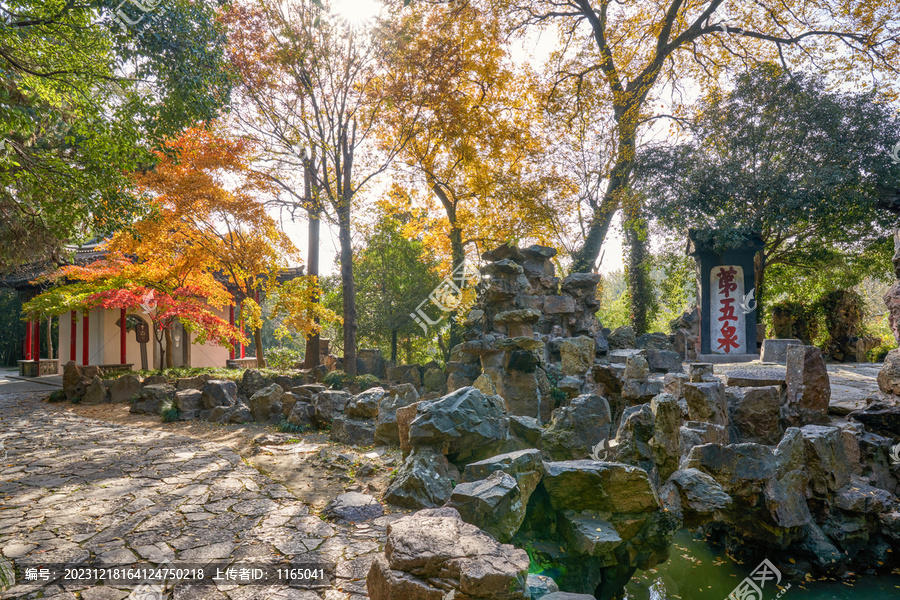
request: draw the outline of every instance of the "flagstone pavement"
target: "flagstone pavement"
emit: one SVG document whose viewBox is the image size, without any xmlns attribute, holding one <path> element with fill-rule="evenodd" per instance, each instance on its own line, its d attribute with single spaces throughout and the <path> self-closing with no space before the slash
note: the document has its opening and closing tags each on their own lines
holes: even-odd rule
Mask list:
<svg viewBox="0 0 900 600">
<path fill-rule="evenodd" d="M 321 520 L 285 488 L 242 461 L 241 457 L 227 446 L 151 429 L 94 421 L 40 402 L 45 393 L 0 393 L 0 554 L 0 569 L 14 562 L 20 583 L 0 594 L 0 598 L 52 598 L 58 600 L 185 599 L 361 600 L 366 597 L 365 577 L 372 559 L 383 547 L 386 526 L 394 516 L 385 516 L 367 523 L 338 525 Z M 159 565 L 204 571 L 204 581 L 163 582 L 155 580 L 92 581 L 90 577 L 109 575 L 110 571 L 63 571 L 64 565 L 103 569 Z M 238 572 L 262 567 L 269 574 L 284 573 L 263 584 L 244 582 Z M 230 579 L 213 580 L 215 568 L 234 567 Z M 294 576 L 308 578 L 289 581 L 287 568 L 294 566 Z M 39 577 L 36 581 L 23 581 L 26 574 Z"/>
</svg>

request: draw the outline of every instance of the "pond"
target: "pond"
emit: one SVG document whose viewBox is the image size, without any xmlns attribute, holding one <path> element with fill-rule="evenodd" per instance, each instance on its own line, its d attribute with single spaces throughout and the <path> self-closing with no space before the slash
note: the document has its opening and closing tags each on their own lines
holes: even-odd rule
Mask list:
<svg viewBox="0 0 900 600">
<path fill-rule="evenodd" d="M 694 540 L 689 530 L 681 530 L 675 535 L 669 560 L 648 571 L 637 571 L 627 586 L 625 596 L 626 600 L 724 600 L 758 565 L 740 564 L 724 553 L 700 540 Z M 789 580 L 784 576 L 778 588 L 774 583 L 770 578 L 762 588 L 763 596 L 748 595 L 746 600 L 772 600 L 779 597 L 788 600 L 896 600 L 900 597 L 900 575 L 896 570 L 892 573 L 872 576 L 862 576 L 851 583 L 833 580 L 817 581 Z"/>
</svg>

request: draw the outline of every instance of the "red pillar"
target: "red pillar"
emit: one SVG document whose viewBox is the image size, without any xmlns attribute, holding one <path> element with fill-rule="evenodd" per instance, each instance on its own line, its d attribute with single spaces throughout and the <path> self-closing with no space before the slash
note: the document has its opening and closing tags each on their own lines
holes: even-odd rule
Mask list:
<svg viewBox="0 0 900 600">
<path fill-rule="evenodd" d="M 83 312 L 82 353 L 83 354 L 82 361 L 82 366 L 87 366 L 89 363 L 89 311 Z"/>
<path fill-rule="evenodd" d="M 32 358 L 34 361 L 38 361 L 40 357 L 40 327 L 41 321 L 39 319 L 32 322 L 33 331 L 32 334 L 32 343 L 33 345 Z"/>
<path fill-rule="evenodd" d="M 229 310 L 229 324 L 233 327 L 235 323 L 235 314 L 234 305 L 230 305 Z M 234 340 L 232 340 L 233 343 L 230 352 L 230 360 L 235 358 Z"/>
<path fill-rule="evenodd" d="M 120 309 L 120 364 L 126 364 L 126 309 Z"/>
<path fill-rule="evenodd" d="M 244 328 L 243 309 L 244 308 L 240 307 L 239 312 L 239 326 L 241 334 L 244 334 Z M 240 343 L 240 357 L 241 359 L 245 358 L 245 347 L 242 340 Z"/>
<path fill-rule="evenodd" d="M 76 317 L 76 313 L 73 309 L 71 312 L 70 341 L 70 361 L 77 361 L 77 332 Z"/>
<path fill-rule="evenodd" d="M 24 356 L 24 360 L 32 360 L 32 335 L 33 329 L 31 320 L 27 320 L 26 323 L 25 339 Z"/>
</svg>

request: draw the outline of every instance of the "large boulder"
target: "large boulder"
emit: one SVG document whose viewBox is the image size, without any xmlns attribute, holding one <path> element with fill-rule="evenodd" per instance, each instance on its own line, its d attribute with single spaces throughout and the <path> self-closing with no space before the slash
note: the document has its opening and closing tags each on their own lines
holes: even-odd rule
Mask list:
<svg viewBox="0 0 900 600">
<path fill-rule="evenodd" d="M 246 397 L 251 397 L 267 385 L 265 378 L 257 369 L 246 369 L 243 374 L 241 384 L 241 390 Z"/>
<path fill-rule="evenodd" d="M 682 455 L 688 455 L 693 447 L 705 444 L 712 444 L 727 445 L 729 442 L 729 436 L 727 430 L 723 426 L 710 423 L 694 421 L 687 421 L 680 427 L 681 451 Z"/>
<path fill-rule="evenodd" d="M 454 488 L 446 506 L 456 509 L 464 521 L 478 527 L 491 535 L 500 542 L 509 542 L 524 520 L 527 501 L 523 496 L 514 478 L 501 471 L 496 471 L 485 479 L 460 483 Z"/>
<path fill-rule="evenodd" d="M 687 403 L 690 420 L 708 422 L 724 426 L 728 426 L 728 411 L 724 385 L 720 382 L 710 382 L 696 383 L 685 383 L 683 387 Z"/>
<path fill-rule="evenodd" d="M 453 392 L 439 399 L 420 403 L 415 417 L 410 424 L 409 439 L 411 445 L 444 445 L 450 455 L 468 451 L 508 438 L 509 421 L 501 398 L 497 396 L 485 396 L 474 387 L 467 387 Z"/>
<path fill-rule="evenodd" d="M 384 513 L 382 505 L 372 496 L 356 492 L 348 492 L 338 496 L 323 509 L 323 517 L 349 522 L 364 522 L 380 517 Z"/>
<path fill-rule="evenodd" d="M 440 392 L 446 382 L 447 377 L 441 369 L 437 368 L 431 368 L 426 371 L 423 377 L 423 383 L 426 389 L 433 392 Z"/>
<path fill-rule="evenodd" d="M 217 407 L 226 407 L 234 405 L 237 401 L 237 385 L 234 381 L 224 380 L 210 380 L 203 388 L 201 392 L 202 396 L 203 408 L 207 410 L 211 410 Z"/>
<path fill-rule="evenodd" d="M 580 336 L 578 337 L 564 339 L 559 343 L 559 348 L 561 359 L 561 370 L 564 375 L 584 375 L 593 365 L 595 353 L 595 340 L 586 336 Z"/>
<path fill-rule="evenodd" d="M 94 405 L 108 402 L 108 391 L 101 378 L 97 376 L 95 376 L 85 391 L 81 401 L 82 404 Z"/>
<path fill-rule="evenodd" d="M 202 393 L 196 389 L 184 389 L 176 391 L 175 396 L 174 403 L 181 413 L 181 420 L 187 420 L 194 419 L 199 417 L 201 410 L 203 410 Z"/>
<path fill-rule="evenodd" d="M 671 350 L 651 349 L 647 350 L 646 358 L 650 371 L 654 373 L 683 373 L 682 357 L 676 352 Z"/>
<path fill-rule="evenodd" d="M 64 392 L 68 401 L 72 401 L 73 399 L 82 397 L 87 387 L 90 383 L 90 379 L 86 380 L 82 370 L 74 361 L 68 361 L 64 367 L 62 380 Z"/>
<path fill-rule="evenodd" d="M 360 419 L 369 419 L 377 417 L 379 404 L 385 394 L 385 390 L 380 387 L 374 387 L 352 397 L 347 403 L 344 410 L 345 414 L 349 417 Z"/>
<path fill-rule="evenodd" d="M 125 374 L 116 379 L 109 387 L 110 397 L 110 401 L 114 403 L 123 403 L 128 402 L 142 390 L 142 378 L 136 375 L 130 374 Z"/>
<path fill-rule="evenodd" d="M 894 349 L 888 352 L 885 358 L 883 366 L 878 375 L 877 379 L 880 390 L 886 394 L 900 396 L 900 349 Z"/>
<path fill-rule="evenodd" d="M 544 475 L 542 483 L 548 494 L 550 503 L 555 510 L 592 510 L 607 513 L 638 513 L 654 511 L 659 508 L 659 502 L 646 472 L 639 468 L 621 463 L 601 462 L 590 460 L 544 462 Z"/>
<path fill-rule="evenodd" d="M 541 452 L 536 449 L 527 449 L 498 455 L 466 465 L 462 477 L 462 482 L 468 482 L 486 479 L 494 472 L 500 471 L 514 478 L 526 503 L 543 476 L 543 466 Z"/>
<path fill-rule="evenodd" d="M 711 476 L 732 498 L 739 497 L 747 498 L 759 496 L 775 473 L 776 463 L 773 450 L 760 444 L 744 443 L 727 445 L 707 444 L 693 447 L 688 457 L 687 468 L 699 470 Z"/>
<path fill-rule="evenodd" d="M 299 399 L 293 406 L 287 418 L 288 423 L 296 426 L 305 427 L 310 427 L 312 426 L 315 410 L 311 403 Z"/>
<path fill-rule="evenodd" d="M 388 534 L 383 553 L 372 562 L 365 582 L 370 600 L 445 600 L 452 597 L 461 600 L 531 600 L 526 583 L 529 564 L 528 553 L 509 545 L 502 545 L 476 527 L 463 521 L 458 512 L 449 507 L 437 510 L 424 511 L 399 519 L 388 526 Z"/>
<path fill-rule="evenodd" d="M 732 503 L 732 499 L 710 475 L 693 468 L 688 468 L 674 473 L 660 490 L 660 498 L 664 506 L 679 517 L 686 527 L 693 528 L 706 523 L 713 519 L 716 513 L 729 507 Z"/>
<path fill-rule="evenodd" d="M 802 426 L 808 424 L 822 425 L 830 423 L 830 419 L 827 414 L 831 396 L 831 387 L 822 351 L 815 346 L 789 346 L 787 353 L 786 382 L 787 389 L 785 402 L 782 408 L 782 417 L 789 426 Z"/>
<path fill-rule="evenodd" d="M 333 441 L 354 446 L 372 446 L 375 442 L 375 423 L 374 419 L 354 419 L 342 414 L 340 414 L 334 417 L 330 434 L 330 439 Z"/>
<path fill-rule="evenodd" d="M 660 394 L 651 401 L 650 408 L 654 416 L 653 436 L 649 441 L 649 446 L 655 463 L 657 467 L 660 481 L 664 481 L 677 470 L 681 456 L 681 442 L 680 429 L 682 421 L 682 412 L 676 398 L 667 394 Z"/>
<path fill-rule="evenodd" d="M 419 395 L 415 387 L 410 384 L 401 384 L 390 387 L 386 394 L 379 401 L 375 432 L 376 440 L 379 444 L 390 445 L 400 445 L 400 436 L 397 421 L 397 409 L 419 401 Z"/>
<path fill-rule="evenodd" d="M 158 415 L 167 408 L 172 406 L 175 395 L 175 389 L 173 385 L 167 384 L 155 384 L 144 386 L 131 405 L 130 412 L 140 414 L 149 414 Z"/>
<path fill-rule="evenodd" d="M 593 449 L 598 443 L 609 438 L 610 434 L 611 417 L 609 405 L 605 398 L 595 395 L 582 395 L 572 400 L 570 405 L 553 410 L 549 427 L 543 432 L 541 444 L 544 455 L 550 460 L 562 460 L 581 459 L 590 457 Z"/>
<path fill-rule="evenodd" d="M 847 416 L 863 424 L 870 429 L 887 434 L 900 435 L 900 405 L 896 404 L 891 404 L 881 401 L 874 401 L 862 410 L 852 412 Z"/>
<path fill-rule="evenodd" d="M 450 466 L 446 458 L 440 450 L 429 446 L 421 446 L 413 448 L 400 467 L 384 494 L 384 501 L 405 508 L 417 509 L 439 507 L 447 501 L 453 489 L 451 478 Z"/>
<path fill-rule="evenodd" d="M 281 402 L 284 395 L 284 389 L 279 385 L 274 383 L 259 390 L 249 398 L 249 406 L 254 420 L 260 422 L 278 422 L 283 416 L 283 408 Z"/>
<path fill-rule="evenodd" d="M 312 404 L 315 410 L 314 417 L 314 423 L 318 428 L 323 428 L 331 424 L 335 417 L 343 412 L 346 405 L 352 396 L 349 392 L 334 390 L 327 390 L 317 394 L 313 399 Z"/>
<path fill-rule="evenodd" d="M 610 350 L 614 350 L 635 348 L 636 344 L 636 339 L 634 329 L 630 326 L 622 326 L 611 332 L 607 337 Z"/>
<path fill-rule="evenodd" d="M 780 420 L 781 398 L 781 390 L 779 386 L 757 387 L 733 388 L 733 394 L 728 400 L 729 420 L 737 442 L 751 442 L 769 445 L 777 445 L 785 431 Z"/>
</svg>

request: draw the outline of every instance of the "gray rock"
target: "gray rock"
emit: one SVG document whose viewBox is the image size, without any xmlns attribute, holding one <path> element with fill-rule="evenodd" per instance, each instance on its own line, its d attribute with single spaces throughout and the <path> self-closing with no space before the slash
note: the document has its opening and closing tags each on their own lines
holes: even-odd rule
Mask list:
<svg viewBox="0 0 900 600">
<path fill-rule="evenodd" d="M 388 536 L 383 553 L 375 558 L 366 578 L 367 594 L 371 600 L 442 600 L 450 595 L 469 600 L 529 600 L 526 582 L 529 560 L 526 552 L 508 545 L 502 545 L 476 527 L 464 522 L 454 509 L 445 508 L 433 511 L 421 511 L 393 522 L 388 528 Z"/>
<path fill-rule="evenodd" d="M 725 373 L 726 383 L 729 387 L 753 387 L 776 386 L 783 386 L 786 382 L 784 373 L 780 369 L 772 368 L 753 368 L 751 369 L 737 369 L 731 370 Z"/>
<path fill-rule="evenodd" d="M 717 511 L 724 510 L 733 503 L 731 498 L 711 476 L 696 469 L 690 468 L 675 472 L 661 489 L 659 495 L 665 507 L 682 519 L 686 527 L 693 528 L 706 523 L 713 519 Z"/>
<path fill-rule="evenodd" d="M 321 384 L 304 384 L 302 385 L 293 387 L 290 391 L 300 398 L 304 398 L 310 400 L 317 394 L 323 392 L 328 388 Z"/>
<path fill-rule="evenodd" d="M 426 371 L 423 378 L 423 383 L 426 389 L 430 391 L 438 392 L 443 388 L 447 378 L 443 371 L 437 368 L 433 368 Z"/>
<path fill-rule="evenodd" d="M 283 415 L 283 408 L 281 401 L 284 395 L 283 388 L 279 385 L 274 383 L 261 389 L 252 395 L 249 399 L 249 406 L 254 420 L 261 422 L 279 421 Z"/>
<path fill-rule="evenodd" d="M 572 400 L 570 405 L 553 410 L 549 427 L 544 430 L 541 441 L 541 447 L 545 457 L 551 460 L 564 460 L 588 458 L 596 445 L 610 436 L 611 415 L 609 405 L 605 398 L 595 395 L 582 395 Z"/>
<path fill-rule="evenodd" d="M 559 591 L 559 587 L 551 577 L 529 573 L 526 583 L 531 600 L 540 600 L 550 594 Z"/>
<path fill-rule="evenodd" d="M 688 421 L 680 428 L 681 448 L 682 455 L 686 455 L 690 453 L 691 449 L 695 446 L 706 444 L 712 444 L 727 445 L 729 441 L 728 431 L 723 426 L 710 423 L 693 421 Z"/>
<path fill-rule="evenodd" d="M 714 374 L 714 366 L 710 363 L 688 363 L 688 374 L 690 382 L 699 383 L 711 381 L 718 381 Z"/>
<path fill-rule="evenodd" d="M 624 463 L 641 467 L 649 473 L 654 469 L 655 464 L 654 455 L 650 443 L 655 433 L 655 417 L 649 404 L 642 404 L 625 409 L 616 437 L 617 444 L 609 457 Z"/>
<path fill-rule="evenodd" d="M 508 542 L 518 530 L 524 519 L 527 500 L 523 499 L 515 479 L 501 471 L 496 471 L 485 479 L 461 483 L 454 488 L 446 506 L 456 509 L 465 522 L 472 524 L 488 533 L 500 542 Z"/>
<path fill-rule="evenodd" d="M 636 344 L 635 332 L 631 326 L 622 326 L 611 332 L 607 337 L 609 344 L 610 350 L 615 350 L 635 348 Z"/>
<path fill-rule="evenodd" d="M 191 377 L 187 378 L 180 378 L 176 380 L 176 390 L 202 390 L 206 383 L 206 379 L 202 377 Z"/>
<path fill-rule="evenodd" d="M 257 369 L 248 369 L 244 371 L 240 387 L 243 393 L 247 397 L 251 397 L 267 385 L 264 377 Z"/>
<path fill-rule="evenodd" d="M 168 383 L 168 378 L 164 376 L 160 375 L 152 375 L 144 378 L 142 382 L 143 386 L 164 384 Z"/>
<path fill-rule="evenodd" d="M 683 373 L 683 368 L 681 356 L 678 353 L 671 350 L 665 350 L 649 349 L 646 355 L 646 359 L 651 372 L 656 373 Z"/>
<path fill-rule="evenodd" d="M 376 443 L 387 445 L 400 445 L 400 438 L 396 413 L 398 408 L 410 405 L 419 401 L 419 395 L 414 386 L 410 384 L 403 384 L 390 387 L 386 394 L 379 401 L 376 423 Z"/>
<path fill-rule="evenodd" d="M 787 390 L 785 402 L 782 408 L 782 417 L 789 426 L 800 426 L 808 424 L 821 425 L 829 423 L 830 419 L 827 414 L 831 396 L 830 382 L 821 349 L 812 346 L 790 346 L 787 352 L 787 361 L 786 376 Z"/>
<path fill-rule="evenodd" d="M 543 464 L 540 451 L 535 449 L 527 449 L 499 455 L 466 465 L 462 477 L 462 482 L 468 482 L 486 479 L 494 472 L 500 471 L 514 478 L 517 483 L 524 502 L 527 502 L 543 476 Z"/>
<path fill-rule="evenodd" d="M 125 374 L 116 379 L 109 387 L 110 397 L 110 401 L 114 403 L 123 403 L 128 402 L 142 390 L 142 379 L 138 376 L 130 374 Z"/>
<path fill-rule="evenodd" d="M 251 422 L 253 418 L 252 412 L 248 405 L 247 405 L 242 402 L 238 401 L 235 405 L 227 409 L 227 422 L 237 424 L 243 424 Z"/>
<path fill-rule="evenodd" d="M 625 369 L 622 377 L 625 381 L 632 379 L 642 381 L 647 380 L 650 373 L 650 369 L 645 355 L 634 355 L 626 358 L 625 363 Z"/>
<path fill-rule="evenodd" d="M 413 448 L 400 467 L 384 494 L 384 501 L 401 507 L 414 509 L 438 507 L 446 502 L 452 491 L 450 467 L 445 456 L 437 449 L 426 445 Z"/>
<path fill-rule="evenodd" d="M 660 332 L 656 332 L 652 333 L 647 333 L 643 334 L 636 339 L 635 346 L 637 348 L 649 350 L 675 351 L 675 347 L 670 340 L 667 334 Z"/>
<path fill-rule="evenodd" d="M 724 426 L 728 426 L 728 412 L 724 384 L 709 382 L 703 383 L 695 383 L 691 382 L 684 385 L 685 398 L 687 402 L 690 420 L 708 422 Z"/>
<path fill-rule="evenodd" d="M 184 389 L 176 391 L 174 401 L 176 407 L 181 411 L 183 416 L 188 413 L 191 413 L 192 417 L 199 415 L 199 411 L 203 409 L 202 394 L 199 390 L 193 389 Z"/>
<path fill-rule="evenodd" d="M 347 403 L 351 397 L 350 393 L 343 391 L 331 390 L 327 390 L 316 395 L 313 399 L 312 404 L 315 410 L 313 421 L 317 427 L 323 428 L 331 424 L 335 416 L 342 413 Z"/>
<path fill-rule="evenodd" d="M 592 338 L 585 336 L 578 336 L 580 337 L 569 338 L 561 340 L 559 347 L 561 359 L 561 370 L 564 375 L 583 375 L 593 366 L 595 353 L 595 342 Z"/>
<path fill-rule="evenodd" d="M 593 514 L 581 514 L 575 511 L 567 510 L 562 513 L 559 519 L 559 529 L 568 551 L 581 556 L 593 556 L 602 557 L 611 554 L 623 541 L 614 526 L 609 522 Z"/>
<path fill-rule="evenodd" d="M 100 377 L 95 376 L 85 391 L 81 401 L 82 404 L 93 405 L 106 403 L 108 399 L 108 391 Z"/>
<path fill-rule="evenodd" d="M 68 401 L 72 401 L 73 399 L 82 397 L 86 388 L 84 382 L 85 378 L 82 369 L 73 361 L 68 361 L 64 367 L 62 380 L 64 392 Z"/>
<path fill-rule="evenodd" d="M 281 399 L 282 407 L 282 415 L 286 418 L 290 415 L 295 405 L 300 399 L 299 397 L 291 392 L 285 392 Z"/>
<path fill-rule="evenodd" d="M 237 400 L 237 386 L 235 382 L 226 380 L 211 380 L 202 388 L 202 398 L 204 409 L 213 409 L 220 406 L 226 407 L 234 405 Z"/>
<path fill-rule="evenodd" d="M 345 414 L 349 417 L 360 419 L 369 419 L 377 417 L 379 404 L 386 392 L 382 387 L 374 387 L 352 397 L 348 402 L 344 410 Z"/>
<path fill-rule="evenodd" d="M 775 456 L 770 448 L 757 444 L 745 443 L 722 446 L 717 444 L 707 444 L 693 447 L 688 457 L 687 468 L 697 469 L 709 475 L 733 498 L 749 498 L 761 495 L 768 481 L 775 475 Z"/>
<path fill-rule="evenodd" d="M 311 404 L 302 400 L 298 400 L 294 405 L 287 419 L 290 424 L 298 426 L 307 427 L 312 426 L 312 422 L 315 410 Z"/>
<path fill-rule="evenodd" d="M 883 366 L 877 377 L 879 388 L 883 393 L 896 396 L 900 396 L 900 349 L 890 350 L 884 360 Z"/>
<path fill-rule="evenodd" d="M 864 483 L 854 483 L 840 489 L 835 498 L 835 505 L 840 509 L 851 512 L 867 514 L 879 514 L 891 510 L 896 502 L 896 497 L 888 491 L 871 486 Z"/>
<path fill-rule="evenodd" d="M 877 431 L 895 435 L 900 435 L 900 405 L 895 405 L 880 401 L 875 401 L 870 404 L 863 410 L 851 412 L 848 416 L 872 429 Z"/>
<path fill-rule="evenodd" d="M 802 346 L 803 342 L 798 339 L 766 339 L 762 341 L 761 356 L 761 362 L 766 363 L 786 363 L 787 355 L 787 351 L 790 346 Z"/>
<path fill-rule="evenodd" d="M 384 512 L 382 505 L 373 497 L 365 494 L 354 492 L 348 492 L 338 496 L 323 509 L 323 517 L 352 522 L 362 522 L 371 520 L 382 516 Z"/>
<path fill-rule="evenodd" d="M 478 448 L 507 438 L 509 425 L 502 399 L 497 396 L 486 397 L 479 391 L 472 387 L 463 388 L 436 400 L 419 403 L 417 414 L 410 424 L 409 439 L 411 445 L 446 445 L 450 454 L 456 454 Z"/>
<path fill-rule="evenodd" d="M 559 591 L 541 597 L 544 600 L 596 600 L 595 596 L 591 594 L 582 594 Z"/>
<path fill-rule="evenodd" d="M 735 434 L 737 442 L 751 442 L 769 445 L 776 445 L 780 440 L 784 431 L 780 421 L 781 395 L 781 388 L 777 386 L 734 388 L 734 393 L 728 401 L 729 420 Z"/>
<path fill-rule="evenodd" d="M 655 511 L 660 507 L 646 472 L 639 468 L 621 463 L 601 462 L 590 460 L 577 460 L 575 461 L 545 462 L 543 484 L 549 496 L 550 503 L 555 510 L 592 510 L 610 513 L 637 513 Z"/>
<path fill-rule="evenodd" d="M 330 437 L 332 441 L 354 446 L 373 446 L 375 442 L 375 423 L 374 419 L 363 420 L 359 419 L 353 419 L 343 414 L 339 414 L 333 419 Z"/>
<path fill-rule="evenodd" d="M 664 481 L 677 470 L 681 456 L 681 442 L 680 429 L 682 421 L 682 411 L 676 399 L 672 396 L 665 394 L 660 394 L 651 401 L 650 408 L 654 416 L 654 432 L 649 444 L 653 459 L 657 466 L 660 480 Z"/>
<path fill-rule="evenodd" d="M 144 386 L 136 401 L 132 402 L 130 410 L 131 413 L 158 415 L 166 408 L 172 405 L 175 395 L 175 387 L 169 384 L 154 384 Z"/>
<path fill-rule="evenodd" d="M 510 415 L 509 420 L 509 428 L 511 437 L 528 448 L 540 448 L 543 429 L 536 418 L 514 415 Z"/>
</svg>

